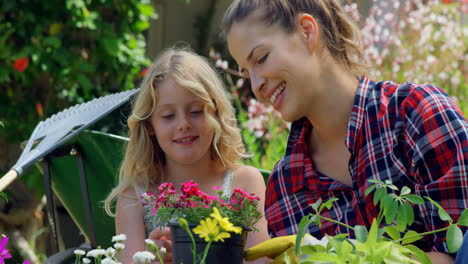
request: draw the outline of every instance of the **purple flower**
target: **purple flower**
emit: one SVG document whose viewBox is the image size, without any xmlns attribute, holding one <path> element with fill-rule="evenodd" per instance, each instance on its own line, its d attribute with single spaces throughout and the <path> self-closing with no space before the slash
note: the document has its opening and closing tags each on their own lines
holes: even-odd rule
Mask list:
<svg viewBox="0 0 468 264">
<path fill-rule="evenodd" d="M 8 243 L 9 237 L 3 237 L 0 241 L 0 264 L 4 264 L 4 260 L 12 257 L 8 250 L 6 248 L 6 244 Z"/>
</svg>

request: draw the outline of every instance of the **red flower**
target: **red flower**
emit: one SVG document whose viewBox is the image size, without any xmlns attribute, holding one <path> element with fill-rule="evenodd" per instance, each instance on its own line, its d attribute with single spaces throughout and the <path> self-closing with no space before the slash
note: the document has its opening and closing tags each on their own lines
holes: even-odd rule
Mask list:
<svg viewBox="0 0 468 264">
<path fill-rule="evenodd" d="M 14 69 L 18 70 L 16 71 L 22 72 L 28 67 L 29 63 L 29 58 L 27 57 L 22 57 L 17 59 L 16 59 L 13 64 Z"/>
<path fill-rule="evenodd" d="M 149 69 L 149 67 L 143 69 L 139 72 L 138 77 L 139 78 L 143 78 L 147 73 Z"/>
<path fill-rule="evenodd" d="M 42 118 L 44 114 L 43 109 L 43 107 L 41 103 L 36 103 L 36 109 L 38 115 L 40 115 L 38 116 Z"/>
</svg>

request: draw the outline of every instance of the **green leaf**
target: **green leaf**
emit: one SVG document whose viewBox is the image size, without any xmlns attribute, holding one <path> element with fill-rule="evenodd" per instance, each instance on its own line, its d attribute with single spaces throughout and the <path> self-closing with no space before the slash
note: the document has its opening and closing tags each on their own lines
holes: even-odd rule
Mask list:
<svg viewBox="0 0 468 264">
<path fill-rule="evenodd" d="M 341 261 L 339 260 L 341 259 L 337 256 L 331 253 L 315 253 L 311 255 L 305 260 L 309 260 L 315 262 L 331 262 L 333 263 Z"/>
<path fill-rule="evenodd" d="M 0 197 L 4 199 L 6 203 L 7 201 L 8 203 L 8 198 L 7 194 L 1 191 L 0 192 Z"/>
<path fill-rule="evenodd" d="M 374 218 L 369 231 L 368 237 L 366 241 L 367 242 L 375 243 L 377 241 L 378 233 L 378 225 L 376 219 Z"/>
<path fill-rule="evenodd" d="M 425 196 L 426 199 L 428 200 L 439 209 L 438 212 L 440 218 L 444 221 L 453 221 L 449 214 L 436 202 L 429 197 Z"/>
<path fill-rule="evenodd" d="M 378 184 L 382 184 L 383 182 L 381 180 L 377 179 L 372 179 L 368 180 L 368 182 Z"/>
<path fill-rule="evenodd" d="M 322 203 L 322 199 L 320 197 L 315 203 L 311 204 L 311 207 L 316 211 L 318 211 L 318 209 L 321 203 Z"/>
<path fill-rule="evenodd" d="M 420 234 L 412 230 L 410 230 L 403 236 L 402 245 L 412 243 L 421 239 L 423 237 L 419 235 Z"/>
<path fill-rule="evenodd" d="M 409 249 L 412 253 L 421 263 L 422 264 L 430 264 L 432 263 L 427 254 L 423 251 L 417 247 L 413 245 L 406 245 L 405 247 Z"/>
<path fill-rule="evenodd" d="M 386 188 L 378 188 L 374 195 L 373 199 L 374 205 L 377 205 L 380 200 L 387 194 L 387 192 Z"/>
<path fill-rule="evenodd" d="M 463 242 L 463 234 L 461 230 L 457 225 L 453 224 L 451 225 L 450 225 L 447 231 L 447 240 L 446 238 L 448 248 L 450 253 L 454 253 L 458 251 L 460 248 Z"/>
<path fill-rule="evenodd" d="M 415 195 L 413 195 L 409 194 L 411 195 L 406 195 L 404 198 L 414 204 L 422 204 L 424 203 L 424 199 L 419 196 Z"/>
<path fill-rule="evenodd" d="M 0 126 L 3 127 L 4 127 L 4 124 L 1 120 L 0 122 Z"/>
<path fill-rule="evenodd" d="M 325 248 L 323 246 L 319 245 L 303 245 L 305 246 L 301 246 L 300 250 L 301 254 L 311 255 L 311 254 L 319 252 L 324 252 Z"/>
<path fill-rule="evenodd" d="M 372 185 L 371 185 L 367 188 L 365 192 L 365 196 L 368 196 L 370 192 L 371 193 L 377 186 L 378 185 L 374 184 Z"/>
<path fill-rule="evenodd" d="M 468 210 L 466 209 L 465 209 L 458 220 L 458 223 L 456 224 L 464 226 L 468 226 Z"/>
<path fill-rule="evenodd" d="M 396 221 L 398 231 L 402 232 L 406 229 L 408 220 L 407 212 L 403 205 L 399 207 L 397 216 Z"/>
<path fill-rule="evenodd" d="M 411 193 L 411 189 L 409 187 L 405 186 L 404 186 L 401 191 L 400 194 L 402 196 L 407 195 Z"/>
<path fill-rule="evenodd" d="M 407 225 L 410 226 L 414 221 L 414 212 L 412 207 L 408 202 L 404 202 L 402 205 L 405 211 L 406 209 L 407 221 Z"/>
<path fill-rule="evenodd" d="M 357 225 L 354 227 L 355 237 L 356 235 L 356 240 L 364 244 L 367 239 L 368 233 L 366 227 L 361 225 Z"/>
<path fill-rule="evenodd" d="M 391 224 L 394 220 L 397 214 L 399 206 L 398 207 L 398 203 L 396 200 L 392 200 L 389 207 L 385 208 L 384 207 L 385 221 L 387 225 Z"/>
<path fill-rule="evenodd" d="M 307 228 L 311 222 L 311 216 L 310 214 L 308 215 L 303 217 L 300 222 L 298 226 L 298 231 L 296 236 L 295 253 L 297 255 L 299 255 L 301 251 L 301 244 L 302 240 L 305 235 L 307 231 Z"/>
<path fill-rule="evenodd" d="M 385 226 L 384 228 L 386 232 L 393 240 L 397 240 L 401 238 L 400 233 L 394 226 L 390 225 L 389 226 Z"/>
<path fill-rule="evenodd" d="M 328 200 L 322 204 L 321 204 L 319 208 L 319 212 L 320 212 L 326 207 L 329 211 L 332 207 L 333 206 L 333 202 L 337 201 L 339 199 L 335 197 L 333 198 L 332 198 Z"/>
<path fill-rule="evenodd" d="M 383 198 L 381 202 L 381 206 L 384 210 L 384 214 L 386 212 L 386 208 L 389 208 L 391 205 L 394 199 L 391 195 L 387 195 L 384 197 Z"/>
</svg>

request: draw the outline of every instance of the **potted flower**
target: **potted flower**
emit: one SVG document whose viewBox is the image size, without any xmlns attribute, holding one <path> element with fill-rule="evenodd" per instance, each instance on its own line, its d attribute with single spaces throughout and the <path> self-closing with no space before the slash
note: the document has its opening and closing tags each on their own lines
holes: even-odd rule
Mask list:
<svg viewBox="0 0 468 264">
<path fill-rule="evenodd" d="M 164 183 L 160 185 L 156 193 L 147 192 L 142 195 L 143 204 L 151 207 L 153 220 L 160 227 L 170 226 L 173 246 L 174 263 L 242 263 L 244 248 L 248 232 L 254 229 L 254 224 L 260 219 L 262 214 L 258 209 L 259 197 L 245 192 L 236 187 L 230 196 L 223 196 L 222 191 L 218 191 L 218 196 L 211 196 L 201 191 L 193 181 L 189 181 L 182 184 L 180 193 L 176 192 L 174 186 L 170 183 Z"/>
</svg>

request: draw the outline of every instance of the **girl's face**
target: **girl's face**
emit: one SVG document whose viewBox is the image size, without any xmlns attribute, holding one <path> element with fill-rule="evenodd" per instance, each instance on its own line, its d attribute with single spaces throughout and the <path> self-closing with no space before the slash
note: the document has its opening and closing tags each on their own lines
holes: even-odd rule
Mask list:
<svg viewBox="0 0 468 264">
<path fill-rule="evenodd" d="M 259 11 L 254 11 L 250 16 L 239 22 L 235 22 L 228 33 L 227 40 L 230 52 L 238 64 L 241 72 L 245 77 L 250 78 L 252 90 L 258 99 L 272 106 L 281 113 L 284 120 L 289 121 L 294 121 L 306 115 L 306 110 L 315 99 L 317 89 L 313 80 L 318 77 L 320 63 L 312 51 L 314 42 L 309 41 L 311 36 L 301 28 L 292 33 L 287 33 L 278 25 L 265 25 L 261 20 Z"/>
<path fill-rule="evenodd" d="M 150 118 L 151 127 L 148 132 L 155 135 L 160 146 L 166 156 L 167 163 L 188 165 L 203 161 L 208 161 L 211 159 L 210 154 L 210 149 L 214 134 L 214 130 L 207 122 L 204 111 L 204 103 L 195 95 L 185 88 L 181 86 L 171 79 L 167 79 L 158 86 L 158 99 L 154 112 Z"/>
</svg>

